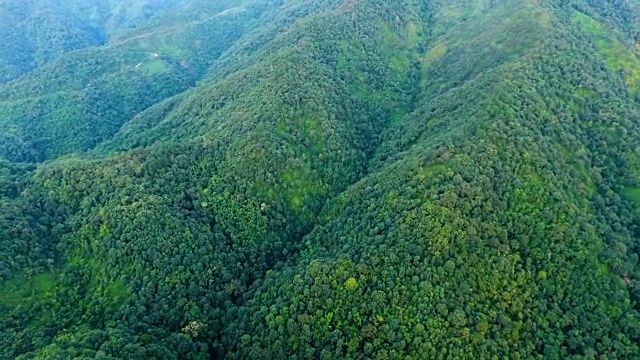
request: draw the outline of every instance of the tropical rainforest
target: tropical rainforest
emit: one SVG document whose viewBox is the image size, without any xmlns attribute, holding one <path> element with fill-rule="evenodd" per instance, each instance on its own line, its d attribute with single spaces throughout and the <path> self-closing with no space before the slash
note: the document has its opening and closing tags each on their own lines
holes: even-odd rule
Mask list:
<svg viewBox="0 0 640 360">
<path fill-rule="evenodd" d="M 609 359 L 640 359 L 640 0 L 0 0 L 0 359 L 315 359 Z"/>
</svg>

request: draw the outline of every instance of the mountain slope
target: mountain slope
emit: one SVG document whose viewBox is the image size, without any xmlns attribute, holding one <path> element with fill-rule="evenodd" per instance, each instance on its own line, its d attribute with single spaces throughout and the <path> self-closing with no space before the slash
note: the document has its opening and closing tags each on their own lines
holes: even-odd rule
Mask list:
<svg viewBox="0 0 640 360">
<path fill-rule="evenodd" d="M 0 163 L 0 225 L 0 275 L 5 279 L 0 294 L 0 354 L 4 358 L 140 358 L 319 359 L 344 358 L 636 358 L 640 352 L 640 278 L 638 230 L 638 65 L 633 20 L 638 14 L 634 4 L 603 1 L 383 1 L 298 1 L 283 2 L 272 9 L 255 2 L 256 16 L 236 19 L 242 31 L 199 71 L 205 79 L 192 89 L 178 88 L 134 109 L 86 145 L 70 148 L 91 151 L 36 166 Z M 21 97 L 52 97 L 56 76 L 31 82 L 27 76 L 3 93 L 3 107 L 21 106 Z M 41 134 L 60 132 L 59 145 L 79 128 L 39 114 L 31 121 L 51 124 Z M 85 81 L 95 81 L 90 70 L 84 79 L 64 78 L 64 88 L 83 89 Z M 53 158 L 70 150 L 50 150 L 52 142 L 32 149 Z M 123 94 L 130 90 L 129 74 L 112 87 Z M 146 45 L 123 43 L 123 57 Z M 100 94 L 121 105 L 127 102 L 107 91 Z M 159 46 L 164 36 L 144 38 L 144 43 Z M 165 84 L 151 76 L 148 87 Z M 107 127 L 98 113 L 93 123 Z M 196 53 L 192 43 L 180 49 Z"/>
<path fill-rule="evenodd" d="M 210 13 L 220 12 L 233 6 L 237 6 L 238 2 L 231 0 L 218 1 L 213 4 L 201 1 L 147 0 L 140 0 L 133 3 L 127 1 L 117 0 L 100 1 L 94 0 L 77 1 L 45 0 L 27 0 L 23 1 L 3 0 L 0 4 L 2 19 L 0 27 L 2 51 L 0 53 L 0 84 L 11 81 L 44 65 L 71 51 L 122 41 L 143 30 L 154 30 L 155 26 L 168 27 L 198 19 Z"/>
<path fill-rule="evenodd" d="M 637 244 L 626 205 L 614 191 L 615 176 L 623 177 L 628 168 L 620 167 L 637 131 L 637 105 L 625 95 L 634 91 L 617 86 L 605 91 L 599 84 L 619 81 L 603 70 L 589 46 L 579 49 L 569 29 L 558 28 L 538 45 L 524 43 L 530 53 L 515 64 L 493 70 L 485 68 L 485 56 L 472 56 L 471 68 L 486 73 L 431 101 L 431 86 L 417 98 L 426 100 L 395 129 L 392 125 L 379 149 L 384 149 L 374 171 L 327 206 L 319 226 L 304 239 L 309 246 L 296 264 L 270 274 L 254 295 L 239 328 L 229 332 L 229 338 L 241 338 L 234 358 L 284 358 L 291 354 L 329 358 L 355 357 L 394 358 L 489 358 L 496 355 L 511 358 L 527 358 L 537 354 L 549 358 L 603 355 L 632 358 L 638 355 L 639 318 L 637 253 Z M 456 61 L 465 61 L 461 51 L 487 51 L 480 32 L 441 57 L 443 66 L 456 66 Z M 541 11 L 516 3 L 494 10 L 497 15 L 506 10 L 514 18 L 499 16 L 514 27 L 526 26 L 535 16 L 519 16 L 519 11 Z M 563 69 L 570 79 L 553 87 L 557 69 Z M 586 95 L 600 91 L 605 100 L 589 97 L 590 107 L 584 108 Z M 610 149 L 601 149 L 604 140 Z M 594 64 L 587 72 L 584 64 Z M 610 122 L 618 127 L 609 131 Z M 475 21 L 485 21 L 489 14 Z"/>
<path fill-rule="evenodd" d="M 221 11 L 219 7 L 200 13 L 200 19 L 169 26 L 165 24 L 144 31 L 142 35 L 130 35 L 106 46 L 90 48 L 69 53 L 21 78 L 0 88 L 0 126 L 3 130 L 0 156 L 14 162 L 40 162 L 73 152 L 86 151 L 113 135 L 125 123 L 141 111 L 160 101 L 184 91 L 195 84 L 222 53 L 248 29 L 265 8 L 258 5 L 243 7 L 241 1 L 229 2 L 229 8 Z"/>
</svg>

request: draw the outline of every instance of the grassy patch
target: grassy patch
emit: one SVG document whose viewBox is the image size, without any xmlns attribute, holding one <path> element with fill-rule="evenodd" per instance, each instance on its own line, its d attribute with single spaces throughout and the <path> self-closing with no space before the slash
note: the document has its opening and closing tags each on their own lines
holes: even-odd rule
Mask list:
<svg viewBox="0 0 640 360">
<path fill-rule="evenodd" d="M 305 116 L 301 122 L 303 135 L 307 142 L 306 150 L 305 154 L 310 158 L 314 158 L 320 155 L 324 148 L 323 136 L 322 135 L 324 130 L 323 129 L 322 122 L 313 116 Z"/>
<path fill-rule="evenodd" d="M 510 1 L 488 12 L 483 16 L 477 16 L 457 27 L 448 34 L 440 38 L 432 48 L 423 56 L 421 64 L 421 86 L 425 92 L 426 97 L 433 96 L 473 80 L 482 74 L 495 68 L 518 60 L 523 55 L 537 47 L 541 40 L 547 37 L 551 29 L 551 22 L 549 14 L 528 2 Z M 440 74 L 452 74 L 443 78 Z"/>
<path fill-rule="evenodd" d="M 228 231 L 232 238 L 247 242 L 253 242 L 257 243 L 265 240 L 268 225 L 266 217 L 263 215 L 260 204 L 255 201 L 234 194 L 219 176 L 213 176 L 210 181 L 209 187 L 204 193 L 204 198 L 215 215 L 218 223 Z M 274 192 L 273 187 L 265 186 L 261 183 L 255 181 L 254 186 L 254 190 L 260 194 L 262 198 L 266 198 L 268 203 L 271 203 L 275 197 L 279 195 Z"/>
<path fill-rule="evenodd" d="M 448 167 L 444 165 L 440 164 L 433 164 L 435 165 L 431 165 L 423 167 L 420 172 L 420 179 L 421 181 L 425 181 L 427 182 L 432 180 L 436 177 L 441 174 L 444 174 L 448 169 Z"/>
<path fill-rule="evenodd" d="M 401 122 L 407 114 L 406 110 L 402 109 L 398 109 L 396 110 L 395 110 L 391 118 L 390 124 L 393 125 Z"/>
<path fill-rule="evenodd" d="M 595 193 L 596 189 L 595 183 L 594 183 L 590 172 L 586 167 L 582 166 L 583 167 L 577 167 L 577 169 L 581 176 L 584 181 L 584 183 L 587 187 L 587 190 L 590 195 L 592 195 Z"/>
<path fill-rule="evenodd" d="M 47 272 L 45 273 L 38 274 L 30 278 L 26 277 L 24 273 L 20 274 L 12 279 L 0 284 L 0 305 L 6 305 L 15 306 L 27 301 L 31 297 L 49 294 L 53 290 L 55 278 L 52 273 Z"/>
<path fill-rule="evenodd" d="M 168 68 L 165 63 L 161 60 L 154 60 L 143 64 L 141 67 L 143 70 L 150 74 L 155 74 L 162 73 L 168 71 Z"/>
<path fill-rule="evenodd" d="M 106 224 L 102 224 L 96 232 L 91 226 L 86 226 L 81 230 L 82 236 L 87 241 L 79 242 L 78 245 L 68 252 L 65 263 L 61 270 L 62 272 L 75 271 L 81 269 L 85 281 L 86 290 L 101 301 L 102 305 L 109 308 L 115 308 L 123 303 L 127 298 L 129 294 L 126 286 L 120 279 L 114 278 L 114 274 L 105 266 L 96 254 L 98 250 L 99 243 L 109 232 L 109 228 Z"/>
<path fill-rule="evenodd" d="M 419 44 L 421 40 L 421 36 L 418 32 L 418 26 L 413 22 L 409 22 L 406 27 L 407 39 L 408 44 L 411 46 L 415 46 Z"/>
<path fill-rule="evenodd" d="M 596 271 L 596 275 L 602 277 L 606 277 L 610 276 L 610 271 L 607 266 L 601 263 L 598 263 L 598 266 Z"/>
<path fill-rule="evenodd" d="M 536 188 L 540 188 L 544 187 L 544 184 L 541 176 L 538 172 L 534 171 L 530 171 L 528 175 L 529 175 L 528 182 L 530 184 L 534 187 Z"/>
<path fill-rule="evenodd" d="M 630 170 L 630 174 L 635 183 L 640 183 L 640 148 L 636 148 L 635 151 L 632 151 L 627 154 L 627 157 Z"/>
<path fill-rule="evenodd" d="M 106 288 L 106 295 L 115 303 L 120 303 L 125 300 L 128 296 L 128 291 L 125 285 L 120 281 L 111 281 Z"/>
<path fill-rule="evenodd" d="M 277 193 L 261 182 L 255 182 L 254 187 L 258 194 L 272 201 L 276 198 L 282 196 L 296 214 L 305 220 L 312 221 L 314 216 L 311 210 L 310 202 L 327 191 L 321 180 L 314 175 L 314 170 L 311 164 L 317 159 L 323 159 L 325 150 L 324 129 L 322 121 L 313 115 L 301 115 L 293 128 L 296 132 L 298 140 L 302 139 L 302 144 L 286 140 L 287 146 L 300 155 L 299 161 L 294 161 L 286 165 L 280 172 L 279 181 L 284 187 L 281 193 Z M 276 125 L 276 133 L 284 136 L 288 130 L 286 122 L 281 122 Z"/>
<path fill-rule="evenodd" d="M 284 171 L 280 179 L 281 183 L 287 185 L 282 194 L 292 210 L 301 218 L 308 221 L 312 221 L 315 215 L 312 210 L 312 201 L 326 192 L 325 186 L 318 180 L 313 180 L 311 168 L 308 166 L 300 166 L 290 167 Z"/>
<path fill-rule="evenodd" d="M 381 28 L 382 42 L 382 52 L 384 56 L 390 59 L 390 65 L 393 73 L 396 77 L 401 78 L 404 76 L 411 65 L 410 53 L 407 48 L 410 42 L 411 41 L 405 42 L 400 35 L 394 31 L 384 23 Z M 416 37 L 417 37 L 417 32 L 413 31 Z M 411 36 L 407 34 L 404 34 L 408 38 Z M 415 42 L 419 41 L 417 38 Z"/>
<path fill-rule="evenodd" d="M 443 3 L 435 12 L 435 24 L 432 26 L 439 32 L 443 32 L 452 27 L 464 21 L 481 14 L 491 6 L 491 0 L 451 0 Z"/>
<path fill-rule="evenodd" d="M 614 72 L 619 72 L 623 73 L 626 84 L 630 92 L 634 94 L 640 94 L 640 59 L 629 47 L 624 45 L 615 35 L 602 24 L 594 19 L 576 10 L 573 15 L 573 21 L 578 24 L 583 31 L 589 36 L 604 59 L 610 69 Z"/>
<path fill-rule="evenodd" d="M 437 44 L 433 47 L 422 57 L 421 62 L 422 66 L 422 70 L 424 73 L 428 72 L 432 65 L 438 61 L 445 56 L 448 50 L 448 45 L 443 42 Z"/>
<path fill-rule="evenodd" d="M 562 159 L 565 163 L 573 167 L 578 173 L 583 181 L 589 195 L 593 195 L 596 191 L 596 187 L 591 175 L 590 171 L 585 165 L 580 163 L 576 158 L 570 149 L 563 145 L 559 142 L 555 140 L 554 144 L 556 148 L 559 152 Z"/>
<path fill-rule="evenodd" d="M 179 57 L 185 55 L 186 52 L 184 51 L 178 46 L 175 43 L 167 41 L 163 41 L 159 47 L 158 49 L 162 54 L 166 54 L 172 56 Z"/>
<path fill-rule="evenodd" d="M 558 142 L 556 142 L 556 147 L 559 151 L 562 158 L 565 162 L 569 160 L 571 157 L 571 153 L 569 149 L 565 146 L 561 144 Z"/>
<path fill-rule="evenodd" d="M 637 204 L 640 205 L 640 187 L 627 187 L 624 192 L 627 198 L 628 198 Z"/>
<path fill-rule="evenodd" d="M 380 24 L 376 35 L 380 58 L 384 63 L 379 64 L 378 68 L 384 68 L 387 74 L 383 83 L 371 81 L 371 63 L 363 60 L 368 49 L 365 45 L 360 47 L 344 40 L 339 45 L 340 50 L 337 57 L 337 70 L 345 74 L 350 90 L 363 105 L 373 111 L 384 109 L 386 117 L 391 124 L 400 122 L 406 114 L 406 95 L 410 84 L 413 80 L 410 75 L 416 61 L 419 57 L 418 46 L 422 41 L 421 27 L 417 23 L 409 21 L 404 26 L 397 28 L 386 23 Z"/>
</svg>

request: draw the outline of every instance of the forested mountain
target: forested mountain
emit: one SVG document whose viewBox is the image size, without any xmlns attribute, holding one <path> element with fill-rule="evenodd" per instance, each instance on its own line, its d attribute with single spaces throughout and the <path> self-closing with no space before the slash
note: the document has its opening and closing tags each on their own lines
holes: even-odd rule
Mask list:
<svg viewBox="0 0 640 360">
<path fill-rule="evenodd" d="M 138 1 L 2 1 L 2 11 L 18 24 L 0 28 L 18 35 L 1 39 L 0 129 L 0 359 L 640 359 L 640 3 L 635 0 L 434 0 Z M 19 30 L 37 25 L 55 36 Z"/>
<path fill-rule="evenodd" d="M 183 10 L 174 12 L 170 22 L 162 22 L 153 18 L 140 29 L 112 39 L 105 46 L 84 48 L 58 57 L 47 64 L 12 82 L 0 86 L 0 141 L 0 157 L 16 162 L 39 162 L 72 152 L 86 151 L 112 136 L 125 123 L 141 111 L 162 100 L 177 94 L 193 86 L 224 51 L 243 35 L 267 7 L 259 4 L 245 4 L 241 1 L 227 1 L 213 6 L 202 6 L 199 13 L 194 13 L 193 6 L 182 4 Z M 55 47 L 44 44 L 50 50 Z"/>
<path fill-rule="evenodd" d="M 0 5 L 0 35 L 2 35 L 2 48 L 0 52 L 0 83 L 4 83 L 12 80 L 56 59 L 61 55 L 71 51 L 125 40 L 132 34 L 146 30 L 153 31 L 200 19 L 214 11 L 222 11 L 242 1 L 225 0 L 212 3 L 205 1 L 151 0 L 137 0 L 133 2 L 122 0 L 25 0 L 1 0 Z"/>
</svg>

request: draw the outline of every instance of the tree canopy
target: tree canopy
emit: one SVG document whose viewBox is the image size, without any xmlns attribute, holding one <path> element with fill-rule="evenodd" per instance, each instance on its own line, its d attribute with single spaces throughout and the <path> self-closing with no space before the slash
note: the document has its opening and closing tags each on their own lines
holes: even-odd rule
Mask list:
<svg viewBox="0 0 640 360">
<path fill-rule="evenodd" d="M 632 359 L 640 357 L 640 54 L 638 44 L 640 8 L 631 1 L 402 0 L 238 1 L 141 1 L 128 8 L 123 2 L 21 2 L 5 0 L 2 6 L 24 15 L 21 26 L 61 27 L 47 42 L 2 36 L 1 72 L 0 101 L 0 359 Z"/>
</svg>

